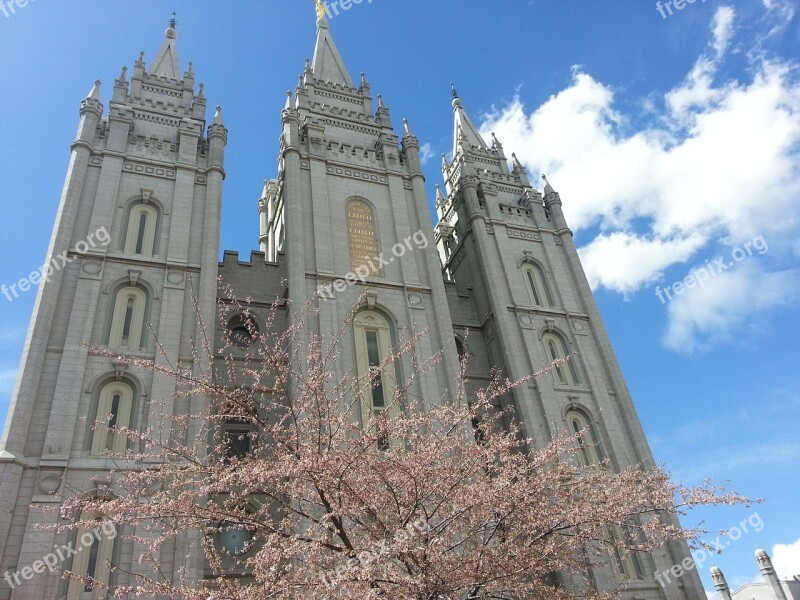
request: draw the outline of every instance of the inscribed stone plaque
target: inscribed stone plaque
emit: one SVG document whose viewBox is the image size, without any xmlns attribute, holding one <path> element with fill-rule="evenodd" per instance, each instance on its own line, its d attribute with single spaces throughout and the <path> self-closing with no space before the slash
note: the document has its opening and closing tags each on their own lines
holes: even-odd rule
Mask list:
<svg viewBox="0 0 800 600">
<path fill-rule="evenodd" d="M 352 199 L 347 204 L 346 211 L 351 269 L 354 271 L 368 269 L 370 274 L 381 274 L 375 258 L 378 254 L 374 214 L 371 206 L 365 201 L 358 199 Z"/>
</svg>

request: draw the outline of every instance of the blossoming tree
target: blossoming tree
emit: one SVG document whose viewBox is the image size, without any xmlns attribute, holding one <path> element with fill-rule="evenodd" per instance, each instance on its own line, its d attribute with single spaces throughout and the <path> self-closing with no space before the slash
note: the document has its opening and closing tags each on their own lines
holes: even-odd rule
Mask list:
<svg viewBox="0 0 800 600">
<path fill-rule="evenodd" d="M 176 378 L 188 414 L 171 417 L 167 429 L 118 430 L 105 421 L 94 424 L 129 438 L 127 453 L 121 455 L 107 495 L 74 494 L 61 505 L 62 531 L 88 525 L 75 515 L 90 515 L 114 526 L 139 559 L 131 570 L 112 563 L 115 595 L 202 600 L 267 598 L 518 599 L 614 598 L 625 585 L 594 591 L 589 573 L 674 543 L 697 541 L 702 531 L 680 529 L 676 517 L 697 505 L 748 502 L 746 498 L 709 485 L 692 488 L 674 484 L 663 470 L 649 464 L 614 470 L 608 462 L 587 463 L 580 455 L 588 436 L 561 434 L 551 440 L 525 439 L 512 411 L 500 409 L 515 384 L 497 372 L 485 390 L 467 396 L 463 363 L 450 400 L 414 398 L 408 391 L 412 382 L 441 357 L 440 353 L 420 361 L 407 381 L 398 381 L 386 410 L 361 420 L 362 400 L 394 362 L 415 351 L 423 334 L 405 336 L 386 359 L 363 376 L 351 372 L 337 376 L 343 338 L 356 311 L 337 335 L 322 339 L 305 328 L 313 303 L 297 309 L 288 326 L 277 322 L 277 307 L 263 331 L 257 333 L 248 317 L 248 303 L 232 299 L 221 304 L 222 318 L 236 311 L 255 343 L 244 356 L 233 339 L 215 353 L 208 338 L 197 343 L 194 367 L 115 356 L 136 369 L 153 369 L 159 377 Z M 164 548 L 186 548 L 184 560 L 166 563 Z"/>
</svg>

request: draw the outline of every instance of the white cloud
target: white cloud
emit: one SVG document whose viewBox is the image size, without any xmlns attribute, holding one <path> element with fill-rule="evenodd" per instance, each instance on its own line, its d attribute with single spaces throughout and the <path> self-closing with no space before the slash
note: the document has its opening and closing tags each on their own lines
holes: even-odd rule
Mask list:
<svg viewBox="0 0 800 600">
<path fill-rule="evenodd" d="M 430 143 L 425 143 L 420 146 L 420 159 L 422 164 L 426 163 L 435 156 L 435 151 Z"/>
<path fill-rule="evenodd" d="M 685 291 L 668 302 L 669 323 L 663 341 L 668 348 L 689 353 L 704 349 L 708 345 L 728 338 L 730 332 L 758 328 L 758 320 L 755 316 L 764 311 L 789 304 L 796 299 L 796 291 L 800 283 L 800 272 L 794 270 L 767 272 L 752 262 L 711 277 L 702 287 L 694 287 Z"/>
<path fill-rule="evenodd" d="M 794 18 L 796 10 L 792 0 L 762 0 L 764 6 L 771 14 L 777 16 L 780 22 L 771 33 L 789 23 Z"/>
<path fill-rule="evenodd" d="M 772 553 L 773 566 L 778 574 L 782 579 L 791 579 L 796 575 L 800 575 L 800 538 L 792 544 L 777 544 L 773 546 Z"/>
<path fill-rule="evenodd" d="M 609 234 L 601 234 L 580 250 L 581 261 L 590 278 L 590 283 L 593 288 L 604 287 L 627 293 L 635 291 L 641 283 L 655 280 L 661 273 L 664 268 L 677 261 L 687 260 L 705 241 L 697 235 L 692 238 L 668 240 L 645 238 L 634 233 L 616 232 Z"/>
<path fill-rule="evenodd" d="M 727 49 L 733 34 L 733 27 L 735 15 L 734 9 L 728 6 L 723 5 L 717 9 L 714 16 L 713 27 L 713 39 L 712 46 L 714 49 L 717 57 L 721 57 Z"/>
<path fill-rule="evenodd" d="M 659 98 L 650 96 L 643 102 L 647 111 L 640 115 L 622 114 L 615 105 L 615 90 L 576 68 L 571 85 L 532 111 L 517 97 L 483 117 L 482 134 L 496 133 L 504 145 L 524 161 L 532 173 L 546 173 L 563 198 L 568 223 L 576 230 L 599 226 L 599 234 L 580 250 L 591 286 L 630 294 L 653 282 L 670 267 L 696 258 L 699 252 L 716 253 L 718 244 L 731 248 L 760 234 L 771 242 L 770 261 L 763 259 L 756 275 L 764 289 L 748 284 L 754 292 L 751 306 L 745 300 L 748 290 L 743 273 L 721 278 L 709 287 L 670 306 L 666 343 L 671 347 L 701 347 L 713 339 L 723 339 L 729 328 L 743 322 L 747 316 L 782 304 L 781 294 L 794 299 L 790 285 L 797 286 L 797 274 L 780 272 L 782 259 L 795 262 L 800 249 L 800 116 L 800 84 L 796 78 L 800 65 L 767 58 L 760 52 L 751 53 L 747 79 L 717 82 L 719 69 L 737 34 L 734 9 L 724 5 L 715 12 L 708 45 L 684 80 Z M 764 0 L 767 8 L 778 10 L 780 0 Z M 633 126 L 639 119 L 647 119 L 648 125 Z M 726 294 L 733 294 L 734 302 L 726 302 Z"/>
</svg>

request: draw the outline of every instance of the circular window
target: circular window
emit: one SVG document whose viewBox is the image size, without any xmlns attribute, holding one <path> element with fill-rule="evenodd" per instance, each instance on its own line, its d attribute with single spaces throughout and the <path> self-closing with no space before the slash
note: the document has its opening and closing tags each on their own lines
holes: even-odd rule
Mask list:
<svg viewBox="0 0 800 600">
<path fill-rule="evenodd" d="M 252 532 L 239 525 L 232 525 L 222 529 L 219 534 L 219 541 L 222 548 L 230 555 L 241 555 L 246 551 L 253 536 Z"/>
<path fill-rule="evenodd" d="M 251 347 L 253 343 L 253 337 L 248 329 L 242 325 L 233 327 L 229 331 L 229 339 L 237 347 L 245 349 Z"/>
</svg>

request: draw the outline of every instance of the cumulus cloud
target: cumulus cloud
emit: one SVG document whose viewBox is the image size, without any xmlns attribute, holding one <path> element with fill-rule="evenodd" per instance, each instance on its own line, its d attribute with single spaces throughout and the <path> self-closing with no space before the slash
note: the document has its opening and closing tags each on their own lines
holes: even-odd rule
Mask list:
<svg viewBox="0 0 800 600">
<path fill-rule="evenodd" d="M 698 235 L 691 238 L 669 240 L 647 238 L 634 233 L 622 232 L 615 232 L 608 234 L 601 234 L 580 250 L 581 260 L 589 276 L 590 283 L 593 288 L 604 287 L 627 293 L 635 291 L 642 282 L 655 280 L 662 273 L 663 269 L 676 261 L 687 260 L 700 247 L 706 242 Z"/>
<path fill-rule="evenodd" d="M 708 345 L 728 339 L 732 332 L 758 328 L 760 322 L 754 316 L 767 310 L 784 306 L 796 300 L 796 291 L 800 283 L 800 272 L 793 270 L 767 272 L 752 263 L 712 276 L 702 287 L 697 286 L 674 298 L 668 305 L 669 320 L 664 342 L 668 348 L 679 351 L 692 352 L 706 349 Z"/>
<path fill-rule="evenodd" d="M 791 579 L 796 575 L 800 575 L 800 538 L 792 544 L 778 544 L 773 547 L 772 552 L 773 565 L 779 576 L 783 579 Z"/>
<path fill-rule="evenodd" d="M 435 156 L 435 151 L 430 143 L 425 143 L 420 146 L 420 159 L 422 164 L 426 164 L 429 160 Z"/>
<path fill-rule="evenodd" d="M 766 287 L 758 289 L 753 302 L 723 303 L 726 293 L 743 299 L 747 292 L 744 271 L 721 278 L 701 293 L 690 293 L 670 308 L 666 344 L 674 348 L 701 348 L 710 338 L 721 339 L 728 328 L 742 322 L 750 314 L 779 306 L 781 292 L 798 283 L 796 274 L 781 272 L 781 259 L 797 259 L 800 207 L 800 83 L 797 79 L 798 64 L 767 58 L 760 52 L 752 52 L 746 80 L 717 81 L 719 70 L 737 34 L 735 9 L 724 5 L 718 8 L 710 25 L 709 43 L 684 80 L 658 98 L 648 96 L 646 114 L 623 114 L 615 104 L 615 90 L 576 67 L 571 85 L 532 110 L 519 97 L 483 116 L 482 134 L 493 132 L 535 173 L 546 173 L 561 194 L 567 218 L 573 229 L 597 233 L 580 251 L 592 287 L 631 294 L 658 281 L 670 268 L 696 259 L 701 251 L 707 256 L 762 234 L 770 240 L 772 252 L 752 274 Z M 775 12 L 786 9 L 780 0 L 764 0 L 765 8 Z"/>
</svg>

